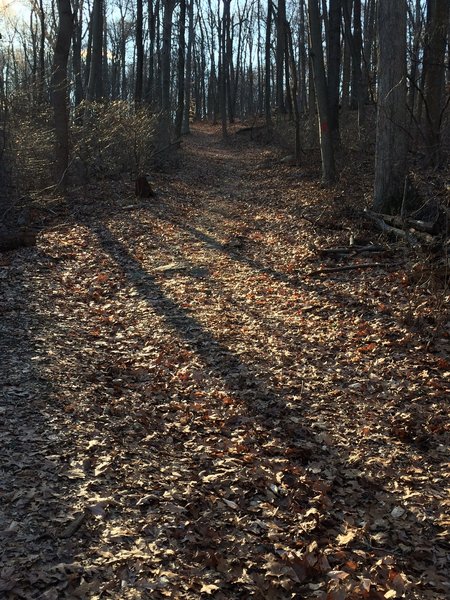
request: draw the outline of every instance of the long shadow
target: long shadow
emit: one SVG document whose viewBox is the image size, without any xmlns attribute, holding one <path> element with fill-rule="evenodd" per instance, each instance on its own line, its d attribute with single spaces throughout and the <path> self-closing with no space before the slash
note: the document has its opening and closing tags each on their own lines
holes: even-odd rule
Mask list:
<svg viewBox="0 0 450 600">
<path fill-rule="evenodd" d="M 43 345 L 56 334 L 54 316 L 48 305 L 42 306 L 41 301 L 51 303 L 51 299 L 36 291 L 39 279 L 46 277 L 49 264 L 45 256 L 36 248 L 0 255 L 0 304 L 2 311 L 0 330 L 0 432 L 1 448 L 0 473 L 0 597 L 5 598 L 26 598 L 59 597 L 68 582 L 61 585 L 61 573 L 55 565 L 73 562 L 77 549 L 76 537 L 65 536 L 64 531 L 77 512 L 77 486 L 69 480 L 67 456 L 70 452 L 67 437 L 61 429 L 58 413 L 62 404 L 46 371 L 46 365 L 57 358 L 50 347 Z"/>
<path fill-rule="evenodd" d="M 341 499 L 334 508 L 334 519 L 342 520 L 344 527 L 347 515 L 365 515 L 369 522 L 376 519 L 381 505 L 392 508 L 400 501 L 373 477 L 366 478 L 362 473 L 355 475 L 354 461 L 351 457 L 352 449 L 347 446 L 330 446 L 326 448 L 318 442 L 314 433 L 306 427 L 298 426 L 289 430 L 280 429 L 280 424 L 289 414 L 290 409 L 286 402 L 289 390 L 276 390 L 256 376 L 247 365 L 214 338 L 194 316 L 165 295 L 155 278 L 146 271 L 130 254 L 125 246 L 115 238 L 108 228 L 102 225 L 93 228 L 103 249 L 111 256 L 140 295 L 165 322 L 210 368 L 212 372 L 221 378 L 230 392 L 245 402 L 246 409 L 250 417 L 261 424 L 276 444 L 276 454 L 283 455 L 283 448 L 288 448 L 300 440 L 313 442 L 311 452 L 290 458 L 289 462 L 302 468 L 310 461 L 326 462 L 328 456 L 331 471 L 319 475 L 318 480 L 326 481 L 329 495 L 333 495 L 333 487 Z M 361 542 L 354 547 L 371 561 L 389 554 L 394 554 L 400 562 L 407 559 L 407 549 L 405 555 L 395 545 L 411 536 L 416 537 L 435 535 L 439 530 L 423 524 L 410 513 L 405 531 L 393 529 L 383 530 L 382 542 L 376 547 L 375 543 Z M 337 535 L 336 522 L 326 520 L 315 530 L 314 535 Z M 431 564 L 431 556 L 417 563 L 419 570 Z M 348 489 L 347 500 L 342 492 Z M 213 243 L 207 236 L 205 242 Z M 373 525 L 375 534 L 378 529 Z"/>
<path fill-rule="evenodd" d="M 231 244 L 218 242 L 214 237 L 201 231 L 195 227 L 182 222 L 179 219 L 171 218 L 162 212 L 164 211 L 158 211 L 156 214 L 159 219 L 170 223 L 189 233 L 194 238 L 204 243 L 206 247 L 222 253 L 234 260 L 241 263 L 262 274 L 264 274 L 276 281 L 285 283 L 289 285 L 298 287 L 299 280 L 296 276 L 291 276 L 263 264 L 259 261 L 248 257 L 238 250 Z"/>
<path fill-rule="evenodd" d="M 237 248 L 231 243 L 221 243 L 212 236 L 201 231 L 197 228 L 184 222 L 180 219 L 169 217 L 164 208 L 156 210 L 151 205 L 147 208 L 150 212 L 154 209 L 154 213 L 158 218 L 171 224 L 188 233 L 194 238 L 204 243 L 206 247 L 226 255 L 231 259 L 250 268 L 258 273 L 266 275 L 276 282 L 281 282 L 296 290 L 313 290 L 315 294 L 325 293 L 329 296 L 329 289 L 322 285 L 319 278 L 310 279 L 305 278 L 300 275 L 290 275 L 264 264 L 260 261 L 252 258 L 245 255 L 244 251 Z M 354 298 L 349 298 L 349 302 L 354 307 L 359 307 L 362 311 L 367 312 L 367 304 Z M 343 303 L 345 299 L 343 295 L 340 296 Z"/>
<path fill-rule="evenodd" d="M 230 392 L 242 392 L 242 378 L 246 379 L 248 388 L 256 392 L 260 400 L 264 401 L 267 409 L 279 414 L 283 409 L 280 399 L 274 392 L 268 389 L 252 376 L 247 366 L 243 363 L 224 346 L 216 340 L 212 334 L 205 330 L 201 323 L 186 310 L 165 295 L 161 288 L 157 283 L 155 277 L 142 268 L 141 264 L 131 256 L 125 245 L 116 239 L 108 228 L 104 226 L 97 226 L 92 230 L 97 236 L 103 248 L 116 262 L 122 269 L 139 294 L 150 304 L 157 315 L 162 316 L 167 324 L 177 334 L 187 341 L 192 350 L 197 354 L 225 381 Z"/>
</svg>

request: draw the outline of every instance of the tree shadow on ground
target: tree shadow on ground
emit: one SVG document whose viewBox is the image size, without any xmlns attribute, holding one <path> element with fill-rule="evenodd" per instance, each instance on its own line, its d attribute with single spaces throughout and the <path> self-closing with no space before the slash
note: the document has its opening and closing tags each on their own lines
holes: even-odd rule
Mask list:
<svg viewBox="0 0 450 600">
<path fill-rule="evenodd" d="M 2 265 L 9 262 L 8 267 L 0 266 L 2 319 L 0 327 L 0 353 L 2 357 L 0 368 L 0 437 L 2 444 L 0 495 L 0 565 L 0 596 L 10 599 L 21 598 L 64 597 L 70 576 L 79 570 L 72 562 L 81 548 L 70 534 L 70 529 L 78 515 L 77 486 L 70 465 L 71 452 L 67 432 L 61 430 L 59 414 L 64 405 L 47 373 L 47 365 L 57 358 L 49 341 L 55 333 L 55 321 L 51 306 L 52 297 L 43 297 L 36 291 L 38 279 L 46 277 L 49 259 L 37 249 L 29 249 L 1 255 Z"/>
<path fill-rule="evenodd" d="M 357 561 L 367 577 L 371 576 L 381 589 L 388 589 L 394 564 L 408 567 L 410 576 L 416 577 L 431 568 L 436 558 L 434 551 L 440 547 L 439 542 L 433 547 L 440 530 L 430 522 L 417 519 L 414 513 L 407 511 L 400 513 L 408 516 L 396 525 L 387 518 L 400 502 L 399 498 L 386 489 L 382 479 L 364 474 L 363 464 L 360 470 L 350 447 L 328 443 L 321 433 L 302 423 L 302 406 L 290 396 L 290 391 L 272 387 L 268 378 L 264 378 L 218 341 L 189 311 L 167 296 L 153 275 L 146 271 L 106 226 L 98 225 L 92 228 L 105 252 L 118 264 L 137 293 L 203 363 L 213 376 L 222 380 L 231 397 L 244 404 L 246 417 L 234 415 L 222 420 L 224 438 L 233 438 L 233 430 L 258 425 L 260 438 L 251 437 L 253 443 L 268 461 L 278 464 L 279 484 L 265 480 L 263 486 L 272 490 L 268 496 L 256 483 L 254 492 L 279 511 L 278 522 L 283 530 L 283 511 L 299 513 L 295 520 L 299 529 L 283 536 L 289 553 L 296 547 L 303 551 L 308 543 L 319 542 L 319 552 L 326 552 L 328 566 L 321 571 L 319 558 L 313 559 L 314 564 L 305 580 L 298 578 L 292 589 L 306 598 L 311 591 L 307 583 L 323 580 L 327 570 L 343 568 L 342 559 Z M 187 500 L 180 510 L 193 529 L 192 536 L 175 521 L 171 548 L 179 554 L 179 536 L 184 539 L 183 556 L 190 555 L 193 562 L 203 573 L 225 578 L 218 565 L 224 556 L 228 558 L 233 545 L 219 525 L 214 529 L 209 519 L 218 518 L 217 510 L 232 512 L 238 508 L 244 522 L 252 514 L 244 495 L 237 501 L 225 498 L 225 503 L 210 505 L 214 487 L 206 491 L 200 484 L 198 492 L 193 491 L 194 504 L 205 502 L 209 507 L 202 517 Z M 260 537 L 241 531 L 243 545 L 256 543 L 260 556 L 277 556 L 276 548 L 265 535 Z M 217 469 L 215 460 L 201 455 L 191 457 L 192 478 L 213 474 Z M 259 586 L 257 573 L 262 573 L 263 562 L 254 566 L 255 576 L 250 583 L 229 583 L 232 597 L 239 598 L 248 590 Z M 173 440 L 173 451 L 189 448 L 190 433 L 188 429 L 181 440 Z M 343 550 L 335 540 L 349 531 L 355 532 Z M 420 555 L 415 555 L 410 540 L 423 540 Z M 222 247 L 209 237 L 200 237 L 203 242 L 220 251 Z M 285 557 L 282 561 L 287 568 L 295 570 L 296 559 Z M 307 487 L 296 478 L 299 472 L 309 472 Z M 308 509 L 319 515 L 312 525 L 307 517 Z M 187 227 L 188 231 L 197 235 L 195 228 Z M 242 452 L 246 452 L 247 444 L 242 444 Z M 295 415 L 294 422 L 290 421 L 290 414 Z M 203 535 L 212 535 L 207 542 Z"/>
</svg>

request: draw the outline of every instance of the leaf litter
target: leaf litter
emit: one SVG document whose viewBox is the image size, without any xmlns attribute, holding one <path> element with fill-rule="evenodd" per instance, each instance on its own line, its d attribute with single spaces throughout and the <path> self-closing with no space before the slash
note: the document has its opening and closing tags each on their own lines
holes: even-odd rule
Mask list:
<svg viewBox="0 0 450 600">
<path fill-rule="evenodd" d="M 380 268 L 307 275 L 336 262 L 325 258 L 316 248 L 345 245 L 352 204 L 352 192 L 318 187 L 314 165 L 290 166 L 280 162 L 277 150 L 233 138 L 233 144 L 221 142 L 217 130 L 199 125 L 186 143 L 179 166 L 170 173 L 154 175 L 158 198 L 131 203 L 128 188 L 92 190 L 96 205 L 74 196 L 62 223 L 41 234 L 37 247 L 3 255 L 0 267 L 1 369 L 0 595 L 6 599 L 113 598 L 316 599 L 448 598 L 449 590 L 449 329 L 433 315 L 433 297 L 424 289 L 409 285 L 408 274 L 388 248 Z"/>
</svg>

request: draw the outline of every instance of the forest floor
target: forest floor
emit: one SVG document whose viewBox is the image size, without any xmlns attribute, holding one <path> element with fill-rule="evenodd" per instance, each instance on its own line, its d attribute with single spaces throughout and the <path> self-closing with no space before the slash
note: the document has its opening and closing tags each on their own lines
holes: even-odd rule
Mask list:
<svg viewBox="0 0 450 600">
<path fill-rule="evenodd" d="M 216 129 L 198 125 L 183 145 L 177 166 L 154 177 L 156 198 L 135 199 L 130 186 L 120 183 L 74 191 L 62 214 L 39 237 L 38 246 L 0 255 L 0 442 L 0 596 L 6 599 L 195 598 L 284 600 L 289 598 L 330 600 L 400 598 L 444 600 L 450 596 L 449 328 L 443 313 L 446 299 L 438 287 L 434 293 L 409 268 L 410 255 L 354 220 L 355 208 L 364 204 L 364 182 L 350 184 L 344 169 L 337 188 L 321 189 L 317 165 L 292 166 L 275 147 L 260 145 L 234 132 L 225 144 Z M 350 228 L 385 248 L 378 253 L 327 258 L 322 249 L 348 245 Z M 351 263 L 378 263 L 352 270 L 316 272 Z"/>
</svg>

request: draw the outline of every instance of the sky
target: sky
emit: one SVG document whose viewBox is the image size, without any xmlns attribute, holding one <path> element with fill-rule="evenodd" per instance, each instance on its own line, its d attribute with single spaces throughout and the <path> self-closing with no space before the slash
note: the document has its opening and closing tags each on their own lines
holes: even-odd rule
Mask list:
<svg viewBox="0 0 450 600">
<path fill-rule="evenodd" d="M 26 7 L 26 3 L 19 0 L 0 0 L 0 14 L 7 16 L 16 16 L 25 15 L 30 9 Z"/>
</svg>

